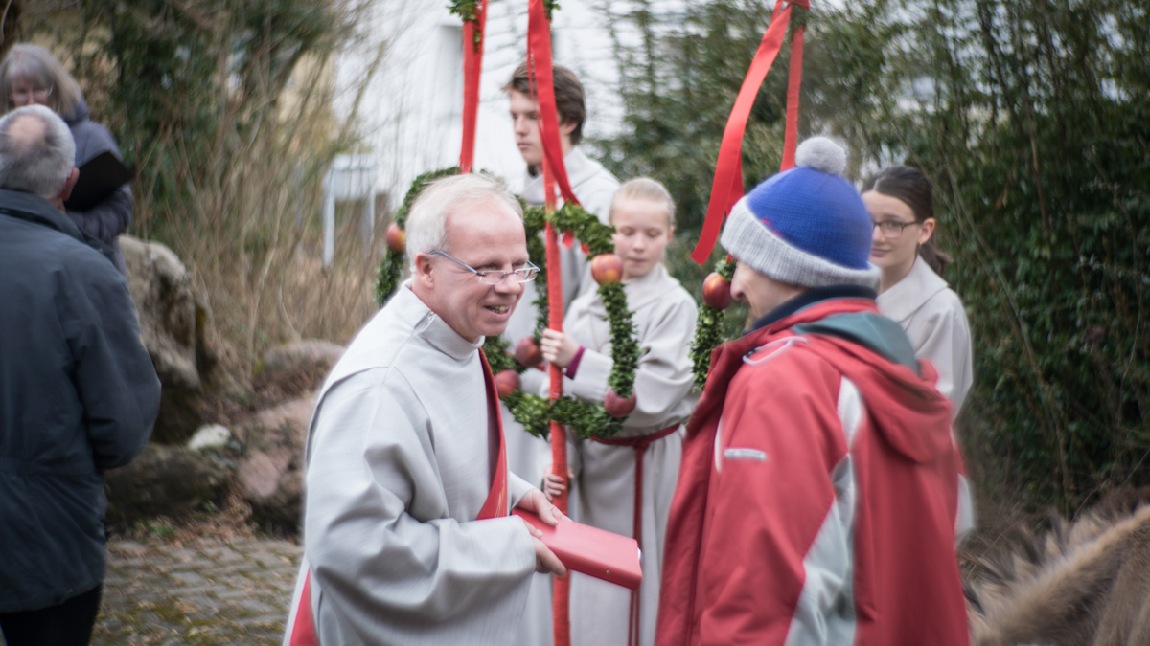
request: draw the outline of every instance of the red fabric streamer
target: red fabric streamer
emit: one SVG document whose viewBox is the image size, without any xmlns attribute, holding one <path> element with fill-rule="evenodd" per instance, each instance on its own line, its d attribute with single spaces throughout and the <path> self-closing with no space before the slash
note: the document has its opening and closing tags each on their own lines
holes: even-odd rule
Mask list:
<svg viewBox="0 0 1150 646">
<path fill-rule="evenodd" d="M 797 144 L 798 116 L 799 111 L 804 37 L 805 27 L 799 24 L 792 32 L 791 55 L 788 85 L 785 135 L 783 155 L 780 170 L 787 170 L 795 165 L 794 157 Z"/>
<path fill-rule="evenodd" d="M 318 636 L 315 627 L 311 609 L 311 601 L 310 568 L 305 576 L 302 587 L 302 591 L 294 620 L 291 627 L 288 641 L 290 646 L 319 646 Z"/>
<path fill-rule="evenodd" d="M 541 158 L 540 171 L 544 188 L 544 202 L 546 211 L 550 212 L 554 211 L 557 205 L 557 201 L 555 192 L 556 180 L 555 173 L 546 155 Z"/>
<path fill-rule="evenodd" d="M 808 8 L 809 0 L 792 2 L 777 0 L 770 24 L 751 63 L 746 77 L 737 97 L 726 125 L 718 159 L 707 210 L 699 239 L 691 258 L 701 265 L 705 263 L 718 239 L 725 216 L 743 194 L 741 149 L 747 123 L 756 96 L 773 62 L 780 50 L 790 21 L 792 5 Z"/>
<path fill-rule="evenodd" d="M 547 289 L 548 293 L 548 327 L 559 331 L 563 330 L 563 293 L 561 272 L 548 271 Z M 564 440 L 565 430 L 562 425 L 552 420 L 551 425 L 551 445 L 554 465 L 562 465 L 563 469 L 559 473 L 566 473 L 566 445 Z M 545 226 L 546 248 L 546 261 L 549 269 L 553 267 L 558 268 L 560 262 L 556 231 L 551 223 L 547 222 Z M 549 395 L 552 400 L 562 397 L 563 391 L 563 369 L 554 363 L 549 368 Z M 567 507 L 567 492 L 552 500 L 565 514 Z M 556 274 L 553 280 L 551 274 Z"/>
<path fill-rule="evenodd" d="M 539 105 L 539 126 L 543 157 L 541 166 L 544 182 L 545 204 L 548 211 L 555 210 L 555 187 L 557 183 L 565 203 L 580 204 L 572 191 L 565 169 L 558 114 L 554 92 L 550 24 L 541 0 L 529 0 L 527 67 Z M 548 327 L 562 331 L 563 309 L 562 280 L 558 246 L 558 235 L 550 222 L 545 224 L 548 284 Z M 553 579 L 553 646 L 570 646 L 569 590 L 570 577 L 567 575 Z M 553 472 L 564 475 L 567 471 L 565 432 L 562 426 L 553 420 L 550 425 Z M 562 370 L 553 364 L 550 368 L 550 398 L 555 399 L 562 396 Z M 565 493 L 553 501 L 563 512 L 567 513 L 567 498 Z"/>
<path fill-rule="evenodd" d="M 544 159 L 544 172 L 550 166 L 564 201 L 578 206 L 579 202 L 570 186 L 563 161 L 563 151 L 560 135 L 560 127 L 553 83 L 553 71 L 550 26 L 542 0 L 529 0 L 528 42 L 528 70 L 534 81 L 533 86 L 537 92 L 540 110 L 539 119 L 540 136 Z"/>
<path fill-rule="evenodd" d="M 476 20 L 463 22 L 464 86 L 462 132 L 462 140 L 459 165 L 462 173 L 471 173 L 473 162 L 481 66 L 485 36 L 485 25 L 488 0 L 481 0 L 476 7 Z"/>
<path fill-rule="evenodd" d="M 545 223 L 549 328 L 562 331 L 563 327 L 563 294 L 557 233 L 551 223 Z M 552 590 L 553 646 L 570 646 L 570 619 L 569 614 L 570 574 L 554 578 Z M 567 474 L 565 428 L 553 419 L 550 423 L 550 440 L 552 455 L 552 469 L 554 473 Z M 550 397 L 553 401 L 563 395 L 563 381 L 562 368 L 553 363 L 549 368 L 550 386 Z M 552 501 L 565 515 L 568 510 L 567 489 Z"/>
</svg>

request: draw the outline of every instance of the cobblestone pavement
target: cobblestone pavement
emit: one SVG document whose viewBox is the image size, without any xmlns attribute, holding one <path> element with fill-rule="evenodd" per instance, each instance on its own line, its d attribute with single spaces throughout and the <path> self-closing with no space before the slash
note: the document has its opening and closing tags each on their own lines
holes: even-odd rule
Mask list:
<svg viewBox="0 0 1150 646">
<path fill-rule="evenodd" d="M 238 644 L 256 646 L 279 645 L 302 549 L 293 542 L 247 537 L 225 539 L 200 537 L 174 544 L 161 541 L 112 540 L 109 544 L 108 566 L 101 613 L 91 642 L 93 646 L 217 646 Z"/>
</svg>

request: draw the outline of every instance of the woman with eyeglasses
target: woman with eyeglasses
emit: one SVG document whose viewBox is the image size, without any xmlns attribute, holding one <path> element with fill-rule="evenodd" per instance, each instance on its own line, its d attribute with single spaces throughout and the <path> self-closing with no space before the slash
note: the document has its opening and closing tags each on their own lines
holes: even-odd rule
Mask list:
<svg viewBox="0 0 1150 646">
<path fill-rule="evenodd" d="M 89 110 L 78 83 L 64 68 L 58 59 L 42 47 L 27 42 L 14 45 L 0 65 L 0 103 L 7 110 L 34 103 L 52 108 L 69 126 L 76 144 L 76 167 L 80 166 L 108 150 L 122 161 L 122 156 L 114 138 L 104 126 L 89 119 Z M 68 215 L 84 234 L 98 241 L 102 250 L 123 274 L 127 272 L 118 242 L 118 236 L 126 231 L 131 220 L 133 201 L 130 184 L 125 184 L 85 211 L 69 211 Z"/>
<path fill-rule="evenodd" d="M 885 168 L 863 183 L 862 199 L 874 223 L 870 262 L 881 269 L 878 303 L 881 312 L 901 325 L 907 333 L 918 357 L 930 360 L 939 373 L 937 388 L 952 401 L 956 416 L 973 382 L 973 361 L 970 329 L 962 302 L 941 276 L 952 259 L 936 248 L 932 239 L 935 226 L 931 182 L 918 168 L 895 166 Z"/>
</svg>

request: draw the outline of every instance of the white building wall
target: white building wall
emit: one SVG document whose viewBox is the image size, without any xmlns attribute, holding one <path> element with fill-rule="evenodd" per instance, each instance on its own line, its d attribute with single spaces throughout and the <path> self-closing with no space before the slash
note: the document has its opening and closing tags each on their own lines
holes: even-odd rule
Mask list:
<svg viewBox="0 0 1150 646">
<path fill-rule="evenodd" d="M 424 172 L 458 164 L 462 124 L 462 27 L 459 18 L 448 11 L 446 0 L 377 0 L 372 16 L 361 25 L 364 37 L 346 51 L 337 64 L 337 116 L 352 117 L 357 92 L 363 91 L 354 115 L 364 152 L 375 156 L 379 164 L 379 189 L 388 194 L 390 207 L 396 208 L 413 179 Z M 513 189 L 518 191 L 524 166 L 516 148 L 505 94 L 500 89 L 527 51 L 527 0 L 489 0 L 475 149 L 475 167 L 493 172 L 505 178 Z M 608 32 L 604 0 L 564 0 L 552 19 L 554 62 L 571 68 L 583 81 L 587 92 L 588 115 L 584 138 L 610 137 L 619 132 L 624 110 L 615 90 L 618 72 Z M 370 61 L 382 50 L 382 60 L 374 74 L 370 74 Z"/>
</svg>

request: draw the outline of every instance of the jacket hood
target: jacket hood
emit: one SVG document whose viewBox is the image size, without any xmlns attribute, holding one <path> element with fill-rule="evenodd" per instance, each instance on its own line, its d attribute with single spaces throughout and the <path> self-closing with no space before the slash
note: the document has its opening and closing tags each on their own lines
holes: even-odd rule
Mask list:
<svg viewBox="0 0 1150 646">
<path fill-rule="evenodd" d="M 66 114 L 62 114 L 61 117 L 69 127 L 74 126 L 81 122 L 89 120 L 90 116 L 90 110 L 85 100 L 81 97 Z"/>
<path fill-rule="evenodd" d="M 792 333 L 818 339 L 824 343 L 812 343 L 805 346 L 822 355 L 858 387 L 873 428 L 882 435 L 893 450 L 915 462 L 929 462 L 953 449 L 951 402 L 935 388 L 938 373 L 929 362 L 914 359 L 913 350 L 900 326 L 876 313 L 873 301 L 828 301 L 804 309 L 770 329 L 789 329 Z"/>
<path fill-rule="evenodd" d="M 934 387 L 938 374 L 929 362 L 920 362 L 921 376 L 905 366 L 891 363 L 887 359 L 868 349 L 848 342 L 834 340 L 856 359 L 855 365 L 843 371 L 859 389 L 874 429 L 883 436 L 894 450 L 915 462 L 930 462 L 953 449 L 952 406 L 949 400 Z"/>
</svg>

